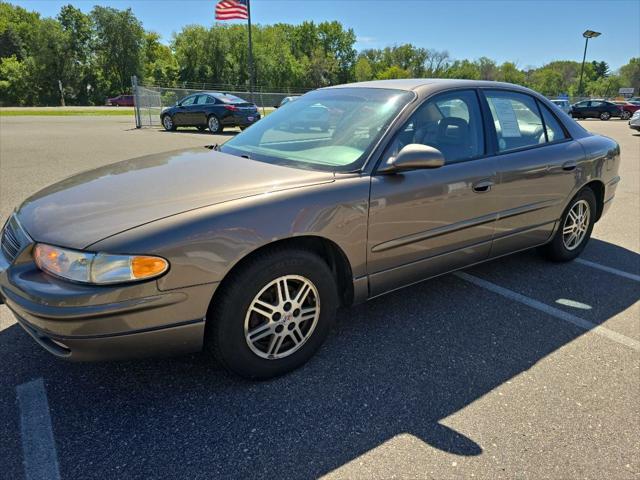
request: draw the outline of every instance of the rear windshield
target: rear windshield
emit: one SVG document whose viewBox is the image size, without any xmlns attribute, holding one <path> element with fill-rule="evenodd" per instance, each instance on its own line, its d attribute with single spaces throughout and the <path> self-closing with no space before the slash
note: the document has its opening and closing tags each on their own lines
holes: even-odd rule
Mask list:
<svg viewBox="0 0 640 480">
<path fill-rule="evenodd" d="M 247 101 L 239 97 L 233 95 L 227 94 L 210 94 L 213 96 L 217 99 L 224 103 L 233 104 L 247 103 Z"/>
</svg>

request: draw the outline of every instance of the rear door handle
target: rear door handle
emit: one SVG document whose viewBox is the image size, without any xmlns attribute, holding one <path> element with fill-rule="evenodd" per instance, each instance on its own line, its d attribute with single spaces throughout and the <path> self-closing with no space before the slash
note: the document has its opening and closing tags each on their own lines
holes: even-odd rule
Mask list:
<svg viewBox="0 0 640 480">
<path fill-rule="evenodd" d="M 577 163 L 574 161 L 568 161 L 562 164 L 562 169 L 566 171 L 570 171 L 574 170 L 577 166 Z"/>
<path fill-rule="evenodd" d="M 474 192 L 479 193 L 484 193 L 490 191 L 492 187 L 494 184 L 494 182 L 490 180 L 483 180 L 474 184 L 472 188 Z"/>
</svg>

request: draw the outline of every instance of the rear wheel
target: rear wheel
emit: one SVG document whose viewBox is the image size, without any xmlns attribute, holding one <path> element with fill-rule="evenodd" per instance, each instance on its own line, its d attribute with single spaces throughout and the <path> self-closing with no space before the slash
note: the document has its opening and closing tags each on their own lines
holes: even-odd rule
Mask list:
<svg viewBox="0 0 640 480">
<path fill-rule="evenodd" d="M 589 188 L 583 188 L 572 200 L 562 216 L 558 230 L 550 243 L 541 248 L 550 261 L 564 262 L 572 260 L 579 256 L 586 246 L 588 242 L 595 222 L 596 208 L 596 199 L 593 191 Z"/>
<path fill-rule="evenodd" d="M 212 134 L 213 133 L 221 133 L 223 129 L 222 125 L 219 120 L 215 115 L 211 115 L 208 119 L 207 124 L 208 127 Z"/>
<path fill-rule="evenodd" d="M 304 364 L 324 342 L 334 320 L 338 299 L 334 278 L 326 262 L 311 252 L 287 249 L 274 251 L 258 256 L 232 274 L 215 298 L 207 323 L 206 337 L 207 345 L 225 368 L 243 377 L 255 379 L 266 379 L 284 374 Z"/>
<path fill-rule="evenodd" d="M 162 119 L 162 123 L 165 130 L 170 131 L 174 131 L 176 130 L 176 126 L 171 116 L 169 115 L 165 115 Z"/>
<path fill-rule="evenodd" d="M 600 112 L 599 118 L 604 121 L 606 121 L 610 119 L 611 118 L 611 114 L 608 112 L 602 112 L 601 114 Z"/>
<path fill-rule="evenodd" d="M 621 115 L 622 120 L 627 120 L 632 116 L 631 112 L 625 110 L 625 111 L 622 112 Z"/>
</svg>

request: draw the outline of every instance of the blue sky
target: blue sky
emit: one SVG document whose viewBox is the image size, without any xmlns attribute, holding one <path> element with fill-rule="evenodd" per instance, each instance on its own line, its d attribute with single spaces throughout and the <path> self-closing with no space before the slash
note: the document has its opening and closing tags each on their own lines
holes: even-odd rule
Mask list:
<svg viewBox="0 0 640 480">
<path fill-rule="evenodd" d="M 448 51 L 452 58 L 476 58 L 487 56 L 499 62 L 514 61 L 521 67 L 541 65 L 555 59 L 581 60 L 584 44 L 581 34 L 587 28 L 602 32 L 602 36 L 589 42 L 588 60 L 606 60 L 613 70 L 628 62 L 629 58 L 640 56 L 640 0 L 588 0 L 578 1 L 556 0 L 523 1 L 491 0 L 410 1 L 385 0 L 251 0 L 252 20 L 256 23 L 268 24 L 280 22 L 299 23 L 305 20 L 321 21 L 336 20 L 353 29 L 358 37 L 357 49 L 385 46 L 409 42 L 422 47 Z M 188 24 L 213 24 L 215 0 L 119 0 L 113 1 L 79 0 L 8 0 L 31 10 L 39 11 L 43 16 L 55 16 L 62 5 L 70 3 L 86 12 L 96 4 L 118 8 L 131 7 L 146 29 L 156 31 L 162 35 L 165 42 L 170 42 L 172 34 Z"/>
</svg>

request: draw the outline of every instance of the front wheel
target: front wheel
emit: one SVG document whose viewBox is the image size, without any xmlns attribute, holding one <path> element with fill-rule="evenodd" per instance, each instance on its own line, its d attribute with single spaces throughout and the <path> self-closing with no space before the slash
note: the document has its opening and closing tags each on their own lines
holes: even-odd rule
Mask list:
<svg viewBox="0 0 640 480">
<path fill-rule="evenodd" d="M 610 119 L 611 118 L 611 114 L 608 112 L 601 112 L 599 116 L 600 120 L 606 121 Z"/>
<path fill-rule="evenodd" d="M 308 251 L 283 249 L 263 254 L 249 261 L 226 280 L 221 292 L 217 294 L 207 319 L 206 345 L 225 368 L 245 378 L 266 379 L 282 375 L 304 364 L 317 350 L 325 340 L 333 323 L 338 302 L 336 284 L 330 269 L 323 259 Z"/>
<path fill-rule="evenodd" d="M 174 131 L 176 130 L 176 126 L 171 116 L 169 115 L 165 115 L 162 119 L 162 123 L 165 130 L 168 131 Z"/>
<path fill-rule="evenodd" d="M 562 216 L 558 230 L 550 243 L 542 247 L 543 252 L 551 261 L 562 262 L 571 261 L 580 255 L 588 243 L 595 222 L 596 208 L 596 199 L 593 191 L 589 188 L 583 188 L 572 200 Z"/>
</svg>

